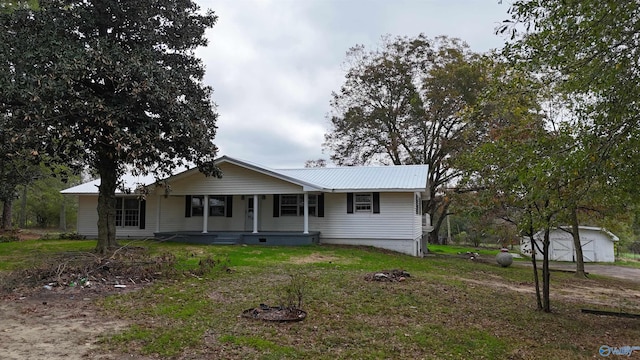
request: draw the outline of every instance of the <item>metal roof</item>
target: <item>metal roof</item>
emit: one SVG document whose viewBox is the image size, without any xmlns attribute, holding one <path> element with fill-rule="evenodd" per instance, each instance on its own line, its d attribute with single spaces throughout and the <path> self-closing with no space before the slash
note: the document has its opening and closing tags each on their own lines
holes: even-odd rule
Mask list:
<svg viewBox="0 0 640 360">
<path fill-rule="evenodd" d="M 316 168 L 282 169 L 273 169 L 254 163 L 225 156 L 216 160 L 218 164 L 227 162 L 296 184 L 300 185 L 307 191 L 342 192 L 375 191 L 418 191 L 427 192 L 428 165 L 364 166 Z M 79 195 L 97 194 L 100 180 L 98 179 L 61 191 L 61 193 Z M 155 182 L 154 176 L 134 176 L 126 173 L 121 179 L 124 183 L 125 187 L 133 189 L 139 184 L 150 185 Z M 167 179 L 185 176 L 190 172 L 195 173 L 192 168 L 181 172 Z M 122 193 L 118 189 L 116 193 Z"/>
<path fill-rule="evenodd" d="M 321 168 L 311 168 L 276 170 L 278 172 L 319 186 L 322 190 L 339 192 L 354 191 L 378 190 L 395 191 L 426 191 L 427 183 L 428 169 L 428 165 L 399 165 L 401 166 L 349 167 Z"/>
<path fill-rule="evenodd" d="M 98 194 L 98 187 L 100 184 L 100 179 L 96 179 L 67 189 L 61 191 L 62 194 L 83 195 Z M 155 183 L 155 178 L 153 175 L 141 176 L 135 176 L 129 173 L 127 173 L 120 178 L 125 188 L 134 190 L 139 185 L 149 185 Z M 119 186 L 116 190 L 116 194 L 123 194 Z"/>
</svg>

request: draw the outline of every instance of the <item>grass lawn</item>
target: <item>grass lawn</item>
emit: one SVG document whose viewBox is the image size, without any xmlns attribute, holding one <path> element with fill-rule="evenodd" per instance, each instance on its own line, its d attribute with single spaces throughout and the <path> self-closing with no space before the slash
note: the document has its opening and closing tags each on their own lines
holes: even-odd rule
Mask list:
<svg viewBox="0 0 640 360">
<path fill-rule="evenodd" d="M 428 251 L 434 254 L 455 255 L 468 253 L 477 253 L 482 256 L 493 257 L 500 252 L 500 248 L 496 246 L 494 247 L 478 247 L 459 245 L 440 245 L 428 244 Z"/>
<path fill-rule="evenodd" d="M 127 349 L 132 353 L 162 358 L 190 359 L 203 358 L 248 359 L 577 359 L 598 357 L 599 346 L 640 346 L 640 323 L 635 319 L 589 315 L 579 312 L 583 308 L 640 313 L 640 284 L 602 278 L 581 280 L 564 273 L 552 273 L 552 314 L 537 312 L 531 269 L 515 266 L 505 268 L 489 263 L 480 263 L 457 257 L 440 256 L 421 259 L 369 248 L 326 246 L 283 247 L 243 246 L 202 246 L 149 242 L 142 244 L 154 253 L 172 252 L 180 269 L 197 266 L 199 259 L 211 256 L 220 263 L 204 276 L 182 275 L 159 281 L 139 291 L 98 300 L 106 315 L 128 320 L 132 326 L 119 333 L 106 335 L 103 345 L 110 350 Z M 303 309 L 309 314 L 304 321 L 291 323 L 273 323 L 239 317 L 243 310 L 256 307 L 260 303 L 278 305 L 282 303 L 292 276 L 304 279 Z M 31 264 L 34 256 L 44 256 L 49 252 L 91 249 L 96 244 L 91 241 L 37 241 L 0 244 L 0 270 L 17 269 Z M 377 282 L 364 280 L 367 274 L 392 269 L 403 269 L 412 275 L 404 282 Z"/>
<path fill-rule="evenodd" d="M 616 258 L 616 265 L 618 265 L 636 268 L 640 268 L 640 255 L 631 253 L 620 253 Z"/>
</svg>

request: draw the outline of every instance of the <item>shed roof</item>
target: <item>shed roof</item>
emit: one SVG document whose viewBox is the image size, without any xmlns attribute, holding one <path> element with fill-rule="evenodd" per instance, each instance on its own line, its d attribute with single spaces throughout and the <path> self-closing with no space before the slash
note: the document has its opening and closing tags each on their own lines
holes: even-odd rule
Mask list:
<svg viewBox="0 0 640 360">
<path fill-rule="evenodd" d="M 363 166 L 315 168 L 283 169 L 272 169 L 255 163 L 225 156 L 216 159 L 216 164 L 230 163 L 302 186 L 305 191 L 344 192 L 385 191 L 389 192 L 400 191 L 416 191 L 427 192 L 428 165 Z M 98 179 L 63 190 L 61 193 L 66 194 L 84 195 L 97 194 L 100 180 Z M 134 176 L 126 173 L 121 179 L 126 187 L 133 189 L 139 184 L 152 185 L 156 180 L 153 175 L 143 176 Z M 197 169 L 189 169 L 172 176 L 167 180 L 184 177 L 197 173 Z"/>
<path fill-rule="evenodd" d="M 594 231 L 601 232 L 605 234 L 614 242 L 619 241 L 619 237 L 614 234 L 605 228 L 604 227 L 584 226 L 579 226 L 579 231 Z M 570 232 L 572 228 L 569 226 L 560 226 L 553 230 L 558 230 Z M 542 239 L 544 235 L 544 231 L 540 229 L 534 236 L 538 239 Z"/>
</svg>

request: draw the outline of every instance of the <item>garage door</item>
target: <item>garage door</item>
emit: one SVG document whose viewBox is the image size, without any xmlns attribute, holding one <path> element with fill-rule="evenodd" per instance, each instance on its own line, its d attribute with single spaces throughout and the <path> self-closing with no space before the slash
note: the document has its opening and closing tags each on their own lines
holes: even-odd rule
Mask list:
<svg viewBox="0 0 640 360">
<path fill-rule="evenodd" d="M 583 254 L 583 261 L 586 262 L 593 262 L 597 261 L 596 258 L 595 241 L 593 240 L 583 240 L 585 241 L 581 241 L 581 243 Z"/>
<path fill-rule="evenodd" d="M 571 239 L 554 239 L 550 244 L 550 260 L 555 261 L 573 261 L 574 255 L 573 247 L 573 243 Z"/>
</svg>

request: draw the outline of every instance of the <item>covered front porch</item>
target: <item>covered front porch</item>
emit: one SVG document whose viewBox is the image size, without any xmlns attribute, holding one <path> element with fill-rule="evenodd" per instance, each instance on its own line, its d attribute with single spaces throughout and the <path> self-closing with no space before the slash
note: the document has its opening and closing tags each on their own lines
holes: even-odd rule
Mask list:
<svg viewBox="0 0 640 360">
<path fill-rule="evenodd" d="M 256 233 L 249 231 L 210 231 L 206 232 L 192 231 L 175 231 L 171 232 L 158 232 L 154 233 L 155 238 L 160 241 L 167 241 L 191 244 L 224 245 L 241 245 L 239 244 L 254 245 L 291 246 L 318 244 L 319 240 L 320 232 L 316 231 L 303 232 L 287 231 L 269 231 Z"/>
</svg>

